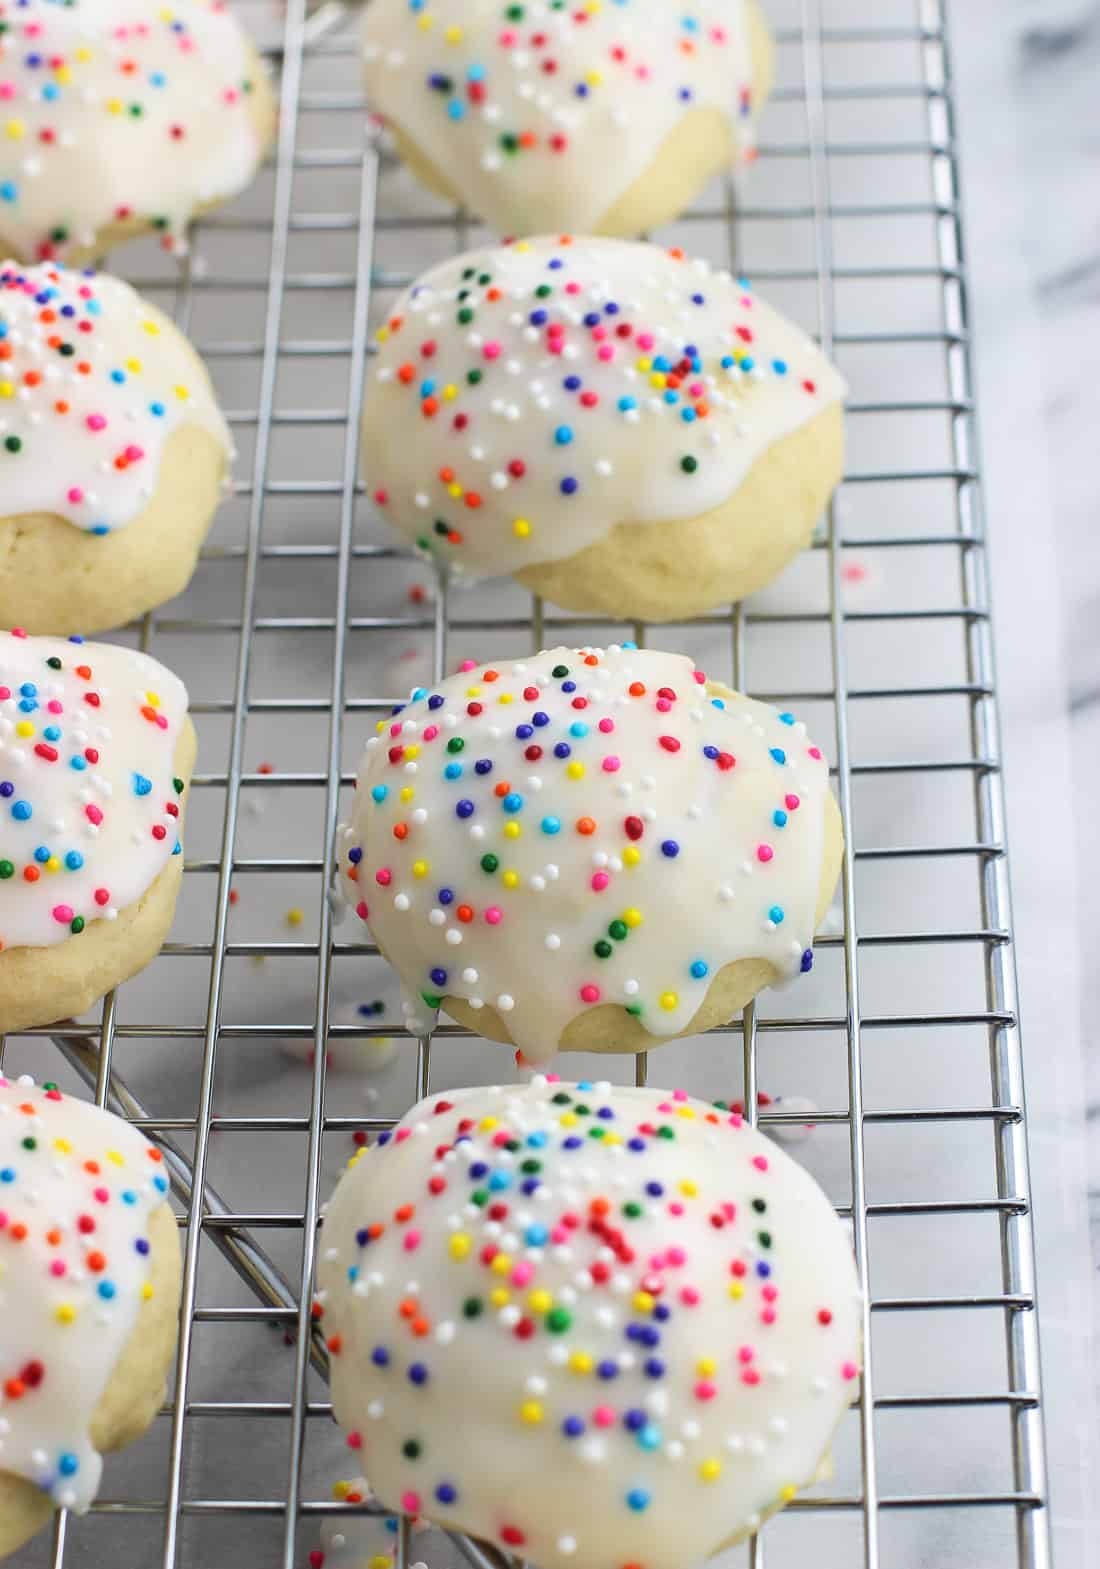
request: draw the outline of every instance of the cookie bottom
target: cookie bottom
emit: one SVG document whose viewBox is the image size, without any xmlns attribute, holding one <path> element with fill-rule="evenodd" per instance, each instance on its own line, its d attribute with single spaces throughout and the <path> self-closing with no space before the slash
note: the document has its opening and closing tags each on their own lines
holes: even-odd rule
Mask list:
<svg viewBox="0 0 1100 1569">
<path fill-rule="evenodd" d="M 175 1350 L 181 1282 L 181 1253 L 176 1220 L 168 1204 L 162 1204 L 150 1216 L 149 1240 L 151 1244 L 149 1281 L 153 1288 L 153 1297 L 141 1304 L 135 1326 L 94 1413 L 90 1431 L 93 1444 L 101 1453 L 121 1449 L 139 1438 L 152 1423 L 164 1399 L 166 1378 Z M 19 1548 L 47 1523 L 54 1508 L 48 1496 L 25 1479 L 0 1471 L 0 1559 Z"/>
<path fill-rule="evenodd" d="M 779 980 L 779 971 L 764 958 L 745 958 L 728 963 L 716 974 L 703 1001 L 687 1027 L 676 1036 L 656 1036 L 647 1031 L 639 1020 L 617 1004 L 601 1004 L 573 1017 L 560 1038 L 559 1050 L 599 1053 L 637 1053 L 654 1049 L 669 1041 L 701 1033 L 731 1021 L 758 992 Z M 844 846 L 843 826 L 839 808 L 831 792 L 824 799 L 825 829 L 815 929 L 819 927 L 829 907 L 839 877 Z M 498 1012 L 489 1005 L 474 1011 L 465 1000 L 446 996 L 441 1007 L 456 1022 L 482 1037 L 512 1046 L 516 1045 Z M 711 681 L 706 688 L 710 695 L 727 698 L 737 695 L 722 683 Z"/>
<path fill-rule="evenodd" d="M 123 625 L 181 593 L 192 578 L 199 552 L 221 497 L 227 457 L 219 441 L 201 426 L 191 425 L 179 428 L 166 440 L 153 498 L 132 522 L 105 535 L 95 535 L 54 514 L 39 513 L 0 518 L 0 625 L 18 626 L 34 635 L 91 634 Z"/>
<path fill-rule="evenodd" d="M 120 245 L 154 231 L 154 225 L 150 218 L 134 216 L 112 221 L 99 228 L 92 244 L 67 248 L 57 261 L 70 269 L 98 265 L 102 258 Z M 278 102 L 270 76 L 258 52 L 250 45 L 253 89 L 248 102 L 248 113 L 259 143 L 258 163 L 262 161 L 274 144 L 278 110 Z M 12 257 L 29 265 L 42 259 L 35 255 L 28 255 L 6 237 L 0 226 L 0 250 L 4 257 Z M 193 220 L 217 210 L 236 198 L 239 192 L 232 193 L 198 205 L 191 216 Z"/>
<path fill-rule="evenodd" d="M 49 947 L 12 947 L 0 953 L 0 1036 L 79 1015 L 95 1005 L 106 993 L 144 968 L 159 952 L 171 926 L 183 869 L 183 856 L 172 856 L 140 900 L 120 910 L 115 920 L 92 920 L 82 933 Z M 189 718 L 181 732 L 174 758 L 175 772 L 188 784 L 195 761 L 196 736 Z M 181 829 L 186 805 L 181 806 Z"/>
<path fill-rule="evenodd" d="M 822 410 L 815 418 L 767 449 L 732 496 L 717 508 L 694 518 L 662 523 L 621 523 L 599 540 L 568 559 L 525 567 L 514 575 L 527 589 L 571 611 L 656 622 L 686 619 L 743 598 L 768 584 L 810 543 L 814 527 L 843 475 L 845 443 L 843 409 L 839 402 Z"/>
<path fill-rule="evenodd" d="M 683 116 L 648 167 L 590 230 L 593 235 L 633 238 L 671 222 L 688 208 L 711 179 L 737 165 L 741 152 L 728 115 L 716 107 L 701 107 Z M 775 47 L 758 0 L 748 0 L 747 6 L 754 85 L 754 102 L 758 114 L 774 82 Z M 461 206 L 461 198 L 405 130 L 392 123 L 388 127 L 403 162 L 423 186 L 445 201 Z"/>
</svg>

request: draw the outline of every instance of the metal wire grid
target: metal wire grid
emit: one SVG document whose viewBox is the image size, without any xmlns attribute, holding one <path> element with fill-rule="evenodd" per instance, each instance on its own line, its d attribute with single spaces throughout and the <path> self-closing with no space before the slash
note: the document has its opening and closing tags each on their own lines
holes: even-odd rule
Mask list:
<svg viewBox="0 0 1100 1569">
<path fill-rule="evenodd" d="M 812 283 L 819 336 L 827 353 L 848 343 L 930 344 L 945 357 L 947 397 L 852 405 L 853 415 L 942 414 L 950 423 L 951 461 L 940 469 L 850 473 L 847 485 L 946 481 L 953 491 L 953 527 L 884 537 L 846 534 L 835 511 L 819 547 L 826 554 L 828 606 L 823 610 L 732 610 L 728 619 L 734 681 L 747 687 L 746 637 L 751 627 L 814 624 L 827 631 L 832 684 L 816 689 L 755 694 L 787 701 L 829 698 L 835 714 L 836 787 L 848 834 L 843 876 L 843 933 L 821 939 L 842 966 L 843 1008 L 815 1017 L 759 1017 L 754 1008 L 717 1035 L 740 1036 L 746 1113 L 756 1121 L 759 1042 L 762 1036 L 801 1032 L 837 1033 L 843 1041 L 847 1103 L 815 1114 L 815 1123 L 837 1129 L 850 1146 L 851 1218 L 857 1263 L 866 1288 L 867 1365 L 855 1418 L 859 1431 L 858 1484 L 851 1491 L 798 1499 L 788 1512 L 823 1524 L 833 1512 L 861 1521 L 842 1561 L 873 1569 L 893 1563 L 882 1525 L 896 1511 L 1007 1511 L 1015 1518 L 1016 1557 L 1028 1569 L 1050 1566 L 1030 1195 L 945 0 L 915 0 L 913 21 L 897 27 L 866 25 L 825 27 L 831 0 L 797 0 L 797 25 L 779 35 L 799 62 L 801 80 L 778 99 L 800 107 L 805 140 L 763 148 L 762 157 L 805 161 L 809 171 L 809 204 L 767 208 L 766 217 L 812 223 L 813 263 L 805 268 L 755 269 L 764 284 L 785 278 Z M 345 717 L 387 712 L 391 698 L 349 696 L 344 657 L 352 634 L 428 633 L 437 678 L 447 667 L 448 637 L 507 629 L 518 643 L 545 643 L 543 606 L 528 616 L 449 615 L 443 584 L 432 614 L 350 614 L 353 576 L 398 556 L 391 546 L 356 542 L 359 421 L 372 290 L 401 288 L 416 271 L 425 233 L 444 232 L 456 250 L 468 240 L 463 216 L 410 219 L 377 209 L 379 154 L 373 140 L 361 145 L 361 104 L 354 93 L 302 90 L 310 50 L 335 58 L 354 50 L 353 35 L 328 36 L 342 9 L 334 3 L 307 17 L 304 0 L 288 0 L 280 49 L 283 103 L 270 212 L 212 219 L 196 234 L 192 257 L 203 255 L 204 233 L 256 233 L 271 247 L 267 282 L 252 277 L 244 286 L 264 293 L 258 338 L 201 342 L 217 373 L 221 361 L 258 369 L 256 404 L 235 412 L 233 422 L 253 435 L 244 542 L 214 551 L 218 562 L 241 562 L 240 613 L 227 617 L 148 616 L 140 629 L 140 646 L 153 648 L 157 636 L 232 632 L 236 659 L 230 696 L 193 704 L 196 714 L 223 724 L 225 765 L 193 779 L 194 790 L 224 795 L 219 854 L 187 861 L 188 878 L 217 879 L 209 942 L 170 942 L 163 963 L 176 956 L 207 962 L 208 992 L 202 1024 L 119 1022 L 116 996 L 108 996 L 98 1026 L 52 1037 L 98 1101 L 127 1116 L 165 1150 L 186 1238 L 182 1317 L 164 1485 L 157 1497 L 138 1501 L 101 1499 L 95 1511 L 108 1517 L 160 1517 L 164 1569 L 211 1560 L 189 1555 L 183 1522 L 204 1516 L 279 1521 L 283 1569 L 299 1561 L 302 1522 L 353 1509 L 310 1496 L 304 1463 L 310 1425 L 330 1414 L 310 1369 L 323 1377 L 327 1365 L 310 1307 L 325 1133 L 391 1127 L 393 1118 L 326 1114 L 326 1040 L 384 1034 L 385 1028 L 330 1018 L 335 961 L 376 952 L 368 943 L 336 942 L 328 900 L 319 898 L 317 936 L 302 941 L 230 941 L 230 882 L 237 873 L 306 875 L 327 888 L 343 775 Z M 1006 1376 L 1003 1388 L 875 1396 L 875 1327 L 883 1314 L 994 1309 L 1004 1321 Z M 886 1411 L 994 1410 L 1004 1412 L 1000 1440 L 1011 1457 L 1012 1486 L 973 1492 L 880 1490 L 876 1419 Z M 986 1215 L 996 1220 L 1001 1290 L 977 1295 L 877 1296 L 871 1279 L 869 1222 L 885 1216 Z M 995 1196 L 875 1203 L 868 1200 L 866 1139 L 879 1126 L 960 1125 L 990 1131 L 995 1166 Z M 862 1042 L 868 1032 L 980 1029 L 989 1044 L 989 1102 L 873 1109 L 864 1104 L 868 1060 Z M 972 842 L 856 849 L 855 792 L 862 779 L 960 775 L 971 783 L 976 830 Z M 860 929 L 856 864 L 965 858 L 978 884 L 979 920 L 901 933 Z M 191 1497 L 187 1465 L 188 1424 L 212 1416 L 290 1420 L 284 1484 L 262 1496 Z M 939 1011 L 863 1012 L 860 959 L 876 950 L 943 946 L 979 950 L 984 974 L 985 1007 Z M 267 1322 L 294 1334 L 292 1397 L 286 1401 L 197 1400 L 191 1390 L 197 1325 Z M 314 1046 L 308 1116 L 215 1115 L 215 1072 L 221 1043 L 299 1037 Z M 308 1147 L 300 1209 L 294 1214 L 249 1213 L 215 1193 L 208 1179 L 213 1133 L 304 1134 Z M 844 605 L 844 549 L 949 547 L 957 559 L 959 605 L 921 605 L 900 611 L 853 611 Z M 846 676 L 853 630 L 865 623 L 911 621 L 960 629 L 965 647 L 965 680 L 850 687 Z M 866 700 L 963 699 L 970 743 L 963 756 L 856 762 L 852 754 L 852 706 Z M 235 1024 L 222 1019 L 227 959 L 253 957 L 311 961 L 317 969 L 310 1021 Z M 931 276 L 942 292 L 942 330 L 847 334 L 837 331 L 835 290 L 841 282 Z M 112 1066 L 117 1041 L 191 1038 L 202 1053 L 195 1115 L 151 1115 Z M 246 857 L 239 850 L 242 790 L 323 791 L 322 855 Z M 918 210 L 931 217 L 938 253 L 934 267 L 838 266 L 833 255 L 834 223 L 853 211 L 889 222 Z M 332 639 L 327 698 L 254 695 L 256 635 L 323 632 Z M 923 156 L 930 164 L 932 202 L 848 207 L 833 198 L 835 160 L 856 153 L 869 157 Z M 245 768 L 249 720 L 270 716 L 327 719 L 327 747 L 317 770 L 280 771 L 277 777 Z M 831 138 L 826 116 L 834 100 L 915 98 L 925 107 L 927 134 L 914 140 L 846 145 Z M 258 584 L 262 563 L 274 560 L 336 564 L 332 615 L 259 615 Z M 898 40 L 919 50 L 916 80 L 835 87 L 825 84 L 825 48 Z M 338 474 L 322 480 L 273 479 L 269 471 L 276 432 L 285 425 L 333 429 L 343 438 Z M 331 496 L 339 509 L 334 544 L 271 543 L 264 540 L 267 507 L 277 498 Z M 347 402 L 341 408 L 284 406 L 278 377 L 280 363 L 320 355 L 346 367 Z M 309 339 L 284 335 L 287 301 L 297 293 L 354 292 L 349 338 Z M 294 208 L 295 182 L 313 171 L 350 169 L 358 179 L 358 210 L 314 215 Z M 225 1256 L 256 1297 L 256 1306 L 200 1306 L 199 1259 L 204 1236 Z M 354 273 L 293 272 L 293 236 L 346 231 L 355 237 Z M 175 317 L 185 329 L 203 290 L 241 287 L 234 277 L 183 263 L 174 288 Z M 303 117 L 316 113 L 339 117 L 346 146 L 304 151 L 297 146 Z M 285 1273 L 255 1235 L 277 1227 L 302 1232 L 298 1270 Z M 50 1561 L 55 1568 L 85 1562 L 64 1512 L 56 1518 Z M 374 267 L 375 237 L 404 239 L 409 271 Z M 738 264 L 738 225 L 731 190 L 719 212 L 699 212 L 726 225 L 730 263 Z M 427 1093 L 431 1039 L 417 1043 L 415 1092 Z M 584 636 L 596 625 L 576 618 L 554 618 L 553 631 Z M 804 1113 L 765 1111 L 759 1124 L 777 1128 L 804 1120 Z M 499 1555 L 461 1541 L 462 1551 L 484 1569 Z M 404 1522 L 397 1537 L 397 1569 L 408 1569 L 409 1534 Z M 748 1545 L 750 1569 L 764 1569 L 763 1542 Z"/>
</svg>

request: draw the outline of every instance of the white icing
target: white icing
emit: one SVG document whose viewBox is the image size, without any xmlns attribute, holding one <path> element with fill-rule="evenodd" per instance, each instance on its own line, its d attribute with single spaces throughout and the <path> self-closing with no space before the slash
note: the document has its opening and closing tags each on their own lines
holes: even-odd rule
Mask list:
<svg viewBox="0 0 1100 1569">
<path fill-rule="evenodd" d="M 24 1478 L 46 1491 L 56 1506 L 85 1511 L 96 1497 L 103 1465 L 88 1432 L 94 1412 L 131 1335 L 142 1302 L 150 1291 L 149 1221 L 168 1191 L 158 1154 L 134 1128 L 95 1107 L 0 1075 L 0 1470 Z"/>
<path fill-rule="evenodd" d="M 172 323 L 121 280 L 108 275 L 71 271 L 48 263 L 24 268 L 10 261 L 0 267 L 0 511 L 6 517 L 38 512 L 59 516 L 85 531 L 104 534 L 132 522 L 147 506 L 156 488 L 165 442 L 177 429 L 194 424 L 206 430 L 231 454 L 231 438 L 204 367 Z"/>
<path fill-rule="evenodd" d="M 502 573 L 573 556 L 623 522 L 660 523 L 698 516 L 729 500 L 767 449 L 845 396 L 845 383 L 807 336 L 754 295 L 745 281 L 648 244 L 608 240 L 561 241 L 542 238 L 450 259 L 431 271 L 403 297 L 379 333 L 380 348 L 370 371 L 364 427 L 364 474 L 390 524 L 450 565 L 477 573 Z"/>
<path fill-rule="evenodd" d="M 514 22 L 499 0 L 433 0 L 429 7 L 398 0 L 370 0 L 363 22 L 363 49 L 370 108 L 401 130 L 472 210 L 502 233 L 522 233 L 551 228 L 594 231 L 622 195 L 648 170 L 666 140 L 689 112 L 702 108 L 725 112 L 742 156 L 753 151 L 753 70 L 744 0 L 695 0 L 688 12 L 663 0 L 618 0 L 600 5 L 528 3 Z M 511 152 L 506 138 L 524 139 Z"/>
<path fill-rule="evenodd" d="M 812 1480 L 838 1421 L 855 1392 L 860 1350 L 860 1296 L 848 1238 L 823 1193 L 801 1168 L 730 1112 L 660 1090 L 565 1084 L 537 1077 L 530 1085 L 448 1091 L 412 1108 L 387 1144 L 364 1151 L 341 1181 L 325 1215 L 318 1266 L 319 1297 L 332 1357 L 332 1395 L 340 1423 L 358 1435 L 371 1484 L 383 1502 L 491 1540 L 548 1569 L 573 1556 L 588 1569 L 681 1569 L 701 1561 Z"/>
<path fill-rule="evenodd" d="M 424 994 L 495 1006 L 528 1060 L 549 1061 L 570 1021 L 596 1004 L 615 1003 L 634 1009 L 650 1033 L 668 1037 L 685 1031 L 721 967 L 735 960 L 759 956 L 785 977 L 808 967 L 822 872 L 827 764 L 793 717 L 746 698 L 716 699 L 688 658 L 625 646 L 604 651 L 556 649 L 527 659 L 468 669 L 414 696 L 366 745 L 350 824 L 340 831 L 338 852 L 345 893 L 402 979 L 409 1029 L 429 1028 L 434 1016 Z"/>
<path fill-rule="evenodd" d="M 247 79 L 257 67 L 244 31 L 226 6 L 205 0 L 176 0 L 161 9 L 142 0 L 24 0 L 4 8 L 7 30 L 0 45 L 0 237 L 26 258 L 62 256 L 71 248 L 93 246 L 99 229 L 129 216 L 155 222 L 177 243 L 197 206 L 233 195 L 251 181 L 262 151 L 249 115 Z"/>
<path fill-rule="evenodd" d="M 123 647 L 0 632 L 0 948 L 49 946 L 70 938 L 74 921 L 111 919 L 143 896 L 173 854 L 181 853 L 178 832 L 181 795 L 174 785 L 174 754 L 187 714 L 187 693 L 180 680 L 149 656 Z"/>
</svg>

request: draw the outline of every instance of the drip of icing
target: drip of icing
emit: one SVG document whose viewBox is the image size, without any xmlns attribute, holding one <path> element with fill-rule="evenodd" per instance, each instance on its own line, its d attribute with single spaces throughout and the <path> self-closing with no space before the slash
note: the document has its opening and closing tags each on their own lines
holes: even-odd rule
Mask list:
<svg viewBox="0 0 1100 1569">
<path fill-rule="evenodd" d="M 159 1153 L 133 1128 L 95 1107 L 64 1097 L 54 1086 L 35 1087 L 31 1080 L 0 1077 L 0 1469 L 30 1481 L 49 1495 L 55 1506 L 85 1511 L 96 1497 L 103 1463 L 88 1435 L 94 1412 L 133 1330 L 141 1303 L 150 1292 L 149 1219 L 168 1193 Z"/>
<path fill-rule="evenodd" d="M 392 525 L 451 567 L 492 575 L 571 557 L 622 522 L 659 523 L 698 516 L 729 500 L 767 449 L 845 396 L 845 383 L 808 337 L 755 296 L 745 281 L 645 243 L 543 238 L 450 259 L 431 271 L 401 300 L 378 334 L 380 349 L 372 364 L 364 426 L 364 469 L 377 502 Z"/>
<path fill-rule="evenodd" d="M 528 7 L 523 15 L 495 0 L 436 0 L 429 13 L 406 0 L 372 0 L 363 20 L 363 48 L 370 107 L 405 133 L 463 200 L 503 234 L 551 228 L 595 229 L 619 199 L 649 168 L 665 141 L 687 115 L 701 108 L 725 112 L 742 157 L 754 152 L 753 69 L 743 0 L 695 0 L 688 15 L 665 0 L 623 0 L 601 6 Z"/>
<path fill-rule="evenodd" d="M 150 656 L 117 646 L 84 643 L 80 638 L 31 637 L 15 632 L 0 634 L 0 948 L 50 946 L 81 932 L 91 920 L 110 919 L 142 897 L 173 854 L 181 853 L 178 831 L 183 782 L 174 777 L 174 753 L 187 713 L 187 693 L 181 682 Z"/>
<path fill-rule="evenodd" d="M 70 271 L 47 264 L 24 268 L 10 262 L 0 267 L 0 476 L 5 517 L 37 512 L 59 516 L 85 531 L 103 535 L 133 521 L 153 497 L 165 441 L 175 430 L 194 423 L 211 433 L 231 456 L 232 441 L 204 367 L 172 324 L 122 280 L 103 274 Z"/>
<path fill-rule="evenodd" d="M 99 229 L 128 218 L 148 220 L 177 246 L 197 206 L 233 195 L 251 180 L 262 152 L 248 112 L 253 56 L 245 34 L 230 10 L 211 0 L 178 0 L 160 11 L 143 0 L 21 0 L 2 6 L 7 25 L 0 55 L 0 94 L 8 134 L 0 142 L 0 236 L 23 255 L 49 259 L 93 244 Z"/>
<path fill-rule="evenodd" d="M 538 1078 L 526 1086 L 465 1089 L 430 1097 L 351 1164 L 326 1212 L 318 1264 L 319 1312 L 331 1356 L 334 1407 L 383 1502 L 493 1541 L 548 1569 L 583 1563 L 587 1569 L 680 1569 L 700 1562 L 812 1481 L 838 1422 L 856 1391 L 860 1356 L 860 1296 L 848 1238 L 825 1196 L 808 1174 L 728 1109 L 657 1090 Z"/>
<path fill-rule="evenodd" d="M 338 850 L 345 894 L 403 981 L 408 1028 L 425 1030 L 446 995 L 495 1008 L 529 1061 L 549 1061 L 571 1019 L 600 1003 L 620 1003 L 658 1037 L 685 1031 L 719 969 L 733 960 L 760 956 L 786 977 L 809 967 L 822 868 L 827 764 L 796 719 L 752 700 L 714 697 L 688 658 L 625 645 L 605 651 L 556 649 L 523 661 L 473 667 L 432 688 L 419 688 L 366 745 L 350 824 L 340 831 Z"/>
</svg>

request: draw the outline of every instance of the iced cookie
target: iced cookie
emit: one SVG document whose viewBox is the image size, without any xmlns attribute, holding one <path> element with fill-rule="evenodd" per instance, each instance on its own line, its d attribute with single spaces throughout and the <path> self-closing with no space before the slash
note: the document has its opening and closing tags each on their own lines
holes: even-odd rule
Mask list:
<svg viewBox="0 0 1100 1569">
<path fill-rule="evenodd" d="M 362 27 L 369 106 L 386 122 L 406 163 L 429 190 L 468 207 L 503 235 L 559 229 L 630 236 L 670 221 L 687 208 L 711 178 L 754 154 L 754 119 L 773 82 L 772 42 L 757 0 L 698 0 L 688 11 L 662 0 L 621 0 L 601 5 L 506 5 L 495 0 L 436 0 L 430 8 L 402 0 L 371 0 Z"/>
<path fill-rule="evenodd" d="M 803 549 L 844 468 L 843 381 L 811 340 L 730 275 L 649 244 L 546 237 L 467 255 L 438 265 L 404 296 L 379 332 L 379 349 L 369 371 L 363 425 L 363 464 L 368 487 L 386 520 L 445 568 L 477 575 L 511 573 L 528 588 L 571 610 L 661 622 L 693 616 L 743 597 L 770 581 Z"/>
<path fill-rule="evenodd" d="M 4 33 L 0 40 L 0 88 L 7 131 L 0 143 L 0 250 L 28 261 L 50 259 L 84 263 L 145 230 L 159 231 L 167 248 L 179 248 L 191 217 L 236 195 L 251 181 L 274 134 L 275 104 L 266 69 L 229 7 L 214 0 L 180 0 L 161 8 L 141 0 L 11 0 L 3 6 Z"/>
<path fill-rule="evenodd" d="M 86 1512 L 100 1489 L 103 1451 L 119 1449 L 140 1437 L 158 1412 L 175 1346 L 180 1285 L 180 1249 L 160 1154 L 134 1129 L 105 1111 L 62 1095 L 56 1087 L 0 1076 L 0 1173 L 3 1183 L 0 1211 L 0 1556 L 13 1552 L 46 1523 L 55 1507 Z"/>
<path fill-rule="evenodd" d="M 664 1091 L 539 1079 L 529 1085 L 450 1091 L 414 1106 L 389 1138 L 353 1161 L 327 1210 L 320 1242 L 318 1284 L 337 1418 L 358 1439 L 372 1486 L 384 1503 L 493 1543 L 545 1569 L 687 1569 L 747 1534 L 819 1476 L 835 1429 L 858 1388 L 862 1306 L 849 1241 L 826 1197 L 804 1170 L 728 1110 Z"/>
<path fill-rule="evenodd" d="M 182 872 L 181 833 L 185 794 L 196 751 L 183 683 L 151 657 L 128 649 L 70 639 L 32 638 L 15 631 L 0 634 L 0 1035 L 80 1014 L 156 957 L 171 924 Z"/>
<path fill-rule="evenodd" d="M 842 845 L 841 818 L 829 789 L 827 762 L 795 717 L 738 695 L 695 670 L 689 658 L 623 645 L 605 651 L 557 649 L 520 660 L 473 667 L 431 688 L 419 688 L 366 745 L 350 823 L 340 831 L 338 851 L 346 896 L 402 980 L 408 1028 L 431 1029 L 439 1008 L 481 1035 L 518 1046 L 531 1062 L 547 1062 L 558 1050 L 637 1051 L 726 1022 L 760 989 L 812 967 L 812 940 L 836 884 Z"/>
<path fill-rule="evenodd" d="M 233 445 L 204 365 L 171 321 L 117 278 L 42 265 L 24 268 L 9 262 L 0 267 L 0 626 L 20 625 L 32 633 L 91 632 L 119 626 L 181 592 L 187 585 L 227 480 Z"/>
</svg>

